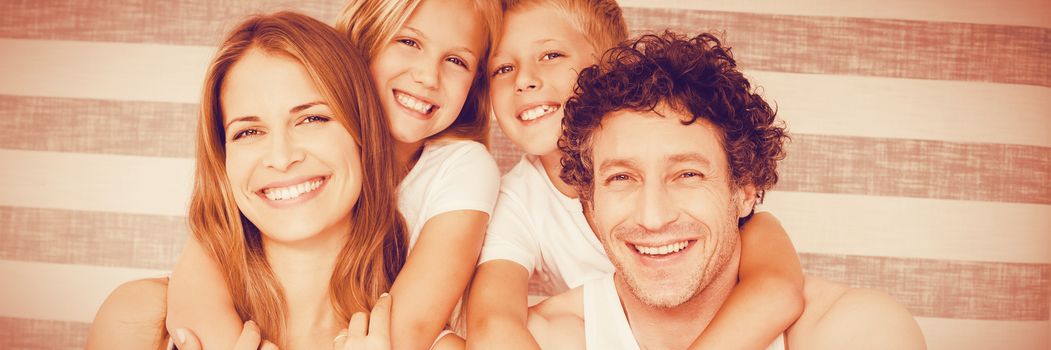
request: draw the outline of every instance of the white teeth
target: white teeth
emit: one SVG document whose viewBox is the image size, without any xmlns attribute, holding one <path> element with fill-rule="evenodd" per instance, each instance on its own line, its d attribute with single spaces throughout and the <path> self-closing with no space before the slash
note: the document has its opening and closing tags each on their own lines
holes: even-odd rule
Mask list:
<svg viewBox="0 0 1051 350">
<path fill-rule="evenodd" d="M 432 109 L 433 105 L 424 102 L 406 94 L 395 92 L 395 97 L 397 102 L 403 106 L 410 109 L 422 114 L 428 114 Z"/>
<path fill-rule="evenodd" d="M 528 121 L 536 119 L 541 116 L 545 114 L 553 111 L 557 109 L 557 106 L 545 105 L 541 105 L 524 111 L 520 114 L 519 118 L 524 121 Z"/>
<path fill-rule="evenodd" d="M 637 251 L 642 254 L 649 255 L 665 255 L 676 252 L 680 251 L 688 246 L 688 241 L 681 241 L 683 242 L 674 243 L 662 246 L 654 247 L 650 247 L 635 245 L 634 246 Z"/>
<path fill-rule="evenodd" d="M 271 188 L 263 190 L 265 196 L 270 200 L 274 201 L 295 199 L 304 194 L 315 190 L 321 186 L 323 179 L 301 183 L 299 184 L 281 188 Z"/>
</svg>

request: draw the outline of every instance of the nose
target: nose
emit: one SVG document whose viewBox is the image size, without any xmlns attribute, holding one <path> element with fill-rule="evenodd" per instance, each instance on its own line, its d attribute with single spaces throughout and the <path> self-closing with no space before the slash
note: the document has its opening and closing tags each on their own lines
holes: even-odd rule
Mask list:
<svg viewBox="0 0 1051 350">
<path fill-rule="evenodd" d="M 293 165 L 303 161 L 305 154 L 291 135 L 285 134 L 280 134 L 273 137 L 269 137 L 270 145 L 270 149 L 263 161 L 263 165 L 281 172 L 288 171 Z"/>
<path fill-rule="evenodd" d="M 434 89 L 437 85 L 439 79 L 438 76 L 438 66 L 434 64 L 419 63 L 414 66 L 411 75 L 414 81 L 424 87 L 430 89 Z"/>
<path fill-rule="evenodd" d="M 533 73 L 531 68 L 526 65 L 522 65 L 519 70 L 515 78 L 515 87 L 516 93 L 520 93 L 528 91 L 537 90 L 542 87 L 542 81 Z"/>
<path fill-rule="evenodd" d="M 647 184 L 643 187 L 636 214 L 637 212 L 637 221 L 640 226 L 650 232 L 658 232 L 663 230 L 667 226 L 677 220 L 678 214 L 672 199 L 668 192 L 668 189 L 658 184 Z"/>
</svg>

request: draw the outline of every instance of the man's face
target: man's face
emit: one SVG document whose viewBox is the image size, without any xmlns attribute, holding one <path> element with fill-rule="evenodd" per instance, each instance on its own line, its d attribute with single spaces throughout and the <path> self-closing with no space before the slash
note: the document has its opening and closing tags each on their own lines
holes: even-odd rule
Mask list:
<svg viewBox="0 0 1051 350">
<path fill-rule="evenodd" d="M 738 218 L 750 212 L 754 191 L 732 188 L 727 158 L 719 139 L 720 131 L 703 118 L 689 125 L 681 125 L 684 115 L 667 108 L 657 108 L 661 115 L 651 112 L 617 111 L 606 117 L 592 139 L 592 157 L 595 168 L 591 214 L 592 223 L 621 279 L 638 299 L 647 305 L 668 308 L 680 305 L 695 296 L 729 265 L 739 243 L 737 224 Z"/>
</svg>

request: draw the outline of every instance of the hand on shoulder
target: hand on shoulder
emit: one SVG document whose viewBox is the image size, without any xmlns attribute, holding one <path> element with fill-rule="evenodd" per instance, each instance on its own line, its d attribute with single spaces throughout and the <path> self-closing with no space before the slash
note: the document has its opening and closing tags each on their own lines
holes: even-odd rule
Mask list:
<svg viewBox="0 0 1051 350">
<path fill-rule="evenodd" d="M 167 278 L 152 278 L 127 282 L 117 287 L 105 300 L 97 313 L 89 331 L 86 349 L 111 349 L 120 348 L 153 349 L 163 349 L 167 340 L 164 324 L 166 313 Z"/>
</svg>

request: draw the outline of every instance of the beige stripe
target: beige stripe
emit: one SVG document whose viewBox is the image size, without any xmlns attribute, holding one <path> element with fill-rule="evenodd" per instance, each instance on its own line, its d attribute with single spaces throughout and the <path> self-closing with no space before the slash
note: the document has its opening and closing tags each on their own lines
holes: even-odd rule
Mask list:
<svg viewBox="0 0 1051 350">
<path fill-rule="evenodd" d="M 0 157 L 5 165 L 0 170 L 0 206 L 12 206 L 174 216 L 182 216 L 186 214 L 192 182 L 193 160 L 186 159 L 90 154 L 7 150 L 0 149 Z"/>
<path fill-rule="evenodd" d="M 26 319 L 18 318 L 0 317 L 0 348 L 5 349 L 84 349 L 91 323 Z"/>
<path fill-rule="evenodd" d="M 122 283 L 136 279 L 165 276 L 170 271 L 109 267 L 57 264 L 0 260 L 0 280 L 4 281 L 5 287 L 0 290 L 0 299 L 3 303 L 0 307 L 0 317 L 9 317 L 76 322 L 91 322 L 101 304 L 112 290 Z"/>
<path fill-rule="evenodd" d="M 0 82 L 0 94 L 24 96 L 44 96 L 112 100 L 123 100 L 192 103 L 199 101 L 199 95 L 207 65 L 216 49 L 209 47 L 181 46 L 166 45 L 34 40 L 0 39 L 0 76 L 5 77 Z"/>
<path fill-rule="evenodd" d="M 744 68 L 771 71 L 841 75 L 879 76 L 905 78 L 975 81 L 1035 85 L 1051 87 L 1051 51 L 1047 50 L 1047 39 L 1051 32 L 1049 28 L 836 17 L 810 17 L 693 10 L 632 8 L 625 11 L 625 16 L 633 33 L 660 31 L 670 28 L 682 32 L 712 31 L 723 33 L 724 43 L 731 47 Z"/>
<path fill-rule="evenodd" d="M 194 130 L 198 108 L 195 104 L 74 99 L 42 97 L 24 97 L 0 95 L 0 148 L 51 151 L 193 158 L 195 137 Z"/>
<path fill-rule="evenodd" d="M 1051 204 L 1051 148 L 1043 147 L 869 138 L 795 134 L 787 150 L 788 156 L 780 169 L 780 181 L 776 188 L 785 191 L 873 195 L 880 196 Z"/>
<path fill-rule="evenodd" d="M 731 0 L 713 0 L 699 1 L 677 0 L 621 0 L 617 2 L 623 7 L 640 7 L 759 13 L 765 14 L 892 19 L 904 19 L 922 21 L 936 21 L 1047 27 L 1051 27 L 1051 8 L 1045 0 L 964 1 L 930 0 L 923 1 L 901 0 L 873 1 L 801 0 L 788 1 L 770 0 L 752 0 L 744 2 Z"/>
<path fill-rule="evenodd" d="M 966 350 L 1010 349 L 1051 349 L 1051 340 L 1047 331 L 1051 323 L 1047 321 L 994 321 L 917 317 L 916 319 L 922 330 L 927 341 L 928 349 L 936 350 L 941 349 Z"/>
<path fill-rule="evenodd" d="M 1051 284 L 1051 264 L 1028 264 L 955 261 L 905 258 L 812 254 L 801 254 L 801 261 L 807 274 L 817 275 L 857 288 L 870 288 L 885 291 L 905 306 L 916 316 L 970 319 L 1001 320 L 1048 320 L 1051 297 L 1047 292 Z"/>
<path fill-rule="evenodd" d="M 0 254 L 0 259 L 71 264 L 79 264 L 158 269 L 168 269 L 172 268 L 188 235 L 185 217 L 147 215 L 10 207 L 0 207 Z"/>
<path fill-rule="evenodd" d="M 801 251 L 806 252 L 961 260 L 1043 263 L 1051 262 L 1051 206 L 1030 204 L 778 191 L 773 191 L 760 209 L 771 211 L 781 219 Z M 0 205 L 22 207 L 173 216 L 184 216 L 190 192 L 193 161 L 183 159 L 6 150 L 0 150 L 0 157 L 5 164 L 0 170 Z"/>
<path fill-rule="evenodd" d="M 759 209 L 771 212 L 780 219 L 800 252 L 969 261 L 988 261 L 1047 264 L 1051 262 L 1051 206 L 1045 205 L 852 195 L 773 191 Z"/>
<path fill-rule="evenodd" d="M 932 140 L 958 142 L 1001 143 L 1051 147 L 1051 89 L 1043 87 L 986 83 L 851 76 L 835 76 L 769 72 L 749 69 L 746 74 L 768 102 L 776 105 L 779 117 L 785 120 L 793 133 Z"/>
<path fill-rule="evenodd" d="M 976 142 L 1051 146 L 1051 89 L 1016 85 L 849 76 L 828 76 L 748 70 L 756 85 L 763 86 L 763 95 L 777 104 L 781 116 L 795 133 L 938 140 L 954 142 Z M 0 82 L 0 95 L 47 96 L 83 99 L 104 99 L 189 103 L 196 102 L 204 69 L 213 49 L 203 47 L 169 46 L 155 53 L 155 45 L 55 42 L 0 39 L 0 47 L 11 44 L 21 50 L 0 55 L 0 74 L 7 74 Z M 140 73 L 125 75 L 114 75 L 107 73 L 118 69 Z M 1005 117 L 1002 106 L 1011 106 L 1009 117 Z M 199 62 L 197 67 L 187 68 L 188 62 Z"/>
</svg>

